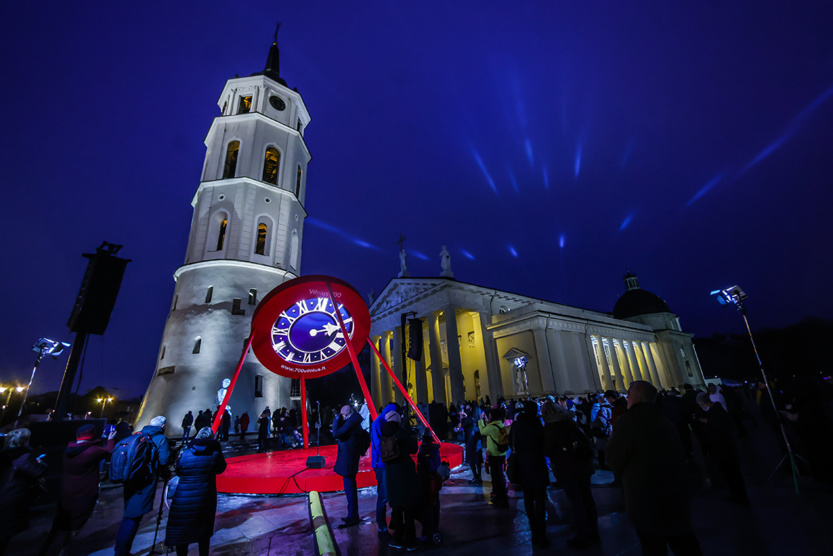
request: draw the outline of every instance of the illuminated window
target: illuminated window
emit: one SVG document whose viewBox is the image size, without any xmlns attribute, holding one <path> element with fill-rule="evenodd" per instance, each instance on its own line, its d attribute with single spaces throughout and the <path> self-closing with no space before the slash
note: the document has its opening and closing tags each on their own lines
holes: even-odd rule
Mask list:
<svg viewBox="0 0 833 556">
<path fill-rule="evenodd" d="M 228 222 L 227 218 L 225 218 L 220 221 L 219 226 L 218 237 L 216 250 L 219 251 L 223 249 L 224 245 L 224 241 Z"/>
<path fill-rule="evenodd" d="M 262 181 L 277 185 L 277 178 L 280 160 L 280 153 L 275 147 L 268 147 L 266 150 L 264 162 Z"/>
<path fill-rule="evenodd" d="M 242 114 L 250 112 L 252 107 L 252 96 L 246 96 L 240 98 L 238 113 Z"/>
<path fill-rule="evenodd" d="M 205 299 L 205 303 L 209 303 L 212 301 L 213 293 L 213 286 L 209 286 L 207 290 L 206 296 Z"/>
<path fill-rule="evenodd" d="M 301 166 L 299 164 L 297 168 L 297 169 L 295 193 L 296 197 L 299 196 L 301 186 L 302 174 Z"/>
<path fill-rule="evenodd" d="M 267 235 L 267 226 L 263 223 L 259 223 L 257 230 L 257 237 L 255 249 L 255 254 L 264 255 Z"/>
<path fill-rule="evenodd" d="M 223 176 L 223 179 L 227 179 L 235 177 L 237 160 L 238 158 L 239 148 L 240 142 L 235 140 L 228 144 Z"/>
<path fill-rule="evenodd" d="M 248 295 L 248 304 L 251 305 L 256 305 L 257 301 L 257 290 L 255 289 L 250 289 Z"/>
<path fill-rule="evenodd" d="M 175 311 L 177 306 L 178 300 L 178 295 L 176 295 L 174 299 L 171 311 Z"/>
<path fill-rule="evenodd" d="M 166 346 L 163 345 L 162 348 L 160 358 L 160 360 L 163 360 L 165 356 L 166 350 Z"/>
<path fill-rule="evenodd" d="M 201 345 L 201 337 L 197 337 L 192 351 L 193 354 L 198 354 L 200 353 Z"/>
</svg>

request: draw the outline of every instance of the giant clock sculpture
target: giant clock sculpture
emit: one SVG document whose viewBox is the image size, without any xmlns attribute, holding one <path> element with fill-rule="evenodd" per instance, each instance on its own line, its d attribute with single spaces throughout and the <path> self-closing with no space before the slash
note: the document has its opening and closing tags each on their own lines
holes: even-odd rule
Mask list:
<svg viewBox="0 0 833 556">
<path fill-rule="evenodd" d="M 259 304 L 253 317 L 252 326 L 254 336 L 252 345 L 254 352 L 261 364 L 274 373 L 291 378 L 311 378 L 323 376 L 336 371 L 348 364 L 351 359 L 347 343 L 358 353 L 367 341 L 370 325 L 369 311 L 360 294 L 347 283 L 336 278 L 316 275 L 298 278 L 285 283 L 271 291 Z"/>
</svg>

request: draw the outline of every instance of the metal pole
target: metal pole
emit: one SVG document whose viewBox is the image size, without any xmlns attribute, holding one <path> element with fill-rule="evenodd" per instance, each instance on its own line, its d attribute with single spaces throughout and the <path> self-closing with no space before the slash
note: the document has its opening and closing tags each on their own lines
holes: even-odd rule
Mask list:
<svg viewBox="0 0 833 556">
<path fill-rule="evenodd" d="M 247 354 L 251 346 L 254 336 L 254 330 L 252 330 L 242 353 L 228 389 L 222 402 L 218 408 L 213 421 L 212 428 L 213 433 L 216 434 L 222 421 L 222 417 L 225 411 L 226 406 L 229 400 L 237 381 Z"/>
<path fill-rule="evenodd" d="M 39 352 L 28 384 L 25 392 L 23 400 L 22 400 L 17 418 L 20 419 L 22 415 L 23 408 L 28 397 L 28 394 L 36 372 L 38 368 L 42 358 L 44 354 L 44 347 Z"/>
<path fill-rule="evenodd" d="M 326 281 L 330 299 L 333 305 L 335 313 L 349 353 L 355 369 L 359 383 L 372 417 L 374 421 L 378 415 L 374 405 L 357 359 L 356 353 L 349 336 L 333 292 L 330 283 Z"/>
<path fill-rule="evenodd" d="M 67 365 L 64 374 L 53 414 L 53 420 L 60 421 L 64 420 L 66 416 L 68 399 L 70 394 L 82 353 L 84 351 L 87 337 L 87 332 L 77 332 L 72 347 Z"/>
<path fill-rule="evenodd" d="M 303 445 L 304 449 L 308 449 L 309 445 L 308 432 L 308 419 L 306 403 L 307 399 L 306 394 L 305 377 L 300 377 L 301 398 L 302 406 L 301 410 L 302 414 L 302 423 Z"/>
<path fill-rule="evenodd" d="M 754 352 L 774 411 L 779 423 L 780 430 L 788 453 L 796 494 L 799 494 L 797 467 L 795 463 L 794 454 L 785 429 L 784 425 L 778 417 L 778 410 L 763 364 L 756 346 L 746 313 L 745 308 L 742 301 L 738 301 L 737 304 L 740 310 L 747 329 Z"/>
</svg>

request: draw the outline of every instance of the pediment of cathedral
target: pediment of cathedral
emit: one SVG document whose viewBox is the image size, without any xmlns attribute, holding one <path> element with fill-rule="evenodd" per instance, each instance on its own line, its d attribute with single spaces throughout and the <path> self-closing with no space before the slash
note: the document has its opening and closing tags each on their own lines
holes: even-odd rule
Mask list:
<svg viewBox="0 0 833 556">
<path fill-rule="evenodd" d="M 443 280 L 421 280 L 417 281 L 399 280 L 395 280 L 390 283 L 370 308 L 371 316 L 379 315 L 394 309 L 432 290 L 440 288 L 447 281 Z"/>
</svg>

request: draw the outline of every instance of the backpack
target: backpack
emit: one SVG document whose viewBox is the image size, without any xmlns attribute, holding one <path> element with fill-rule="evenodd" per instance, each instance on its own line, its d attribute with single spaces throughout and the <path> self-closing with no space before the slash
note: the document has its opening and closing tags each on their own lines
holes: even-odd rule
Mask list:
<svg viewBox="0 0 833 556">
<path fill-rule="evenodd" d="M 362 429 L 360 434 L 359 443 L 359 451 L 360 457 L 366 454 L 371 445 L 371 438 L 369 432 L 363 429 Z"/>
<path fill-rule="evenodd" d="M 397 460 L 400 456 L 400 450 L 399 443 L 395 435 L 382 437 L 379 448 L 380 455 L 382 462 L 387 463 Z"/>
<path fill-rule="evenodd" d="M 156 447 L 150 436 L 145 433 L 138 432 L 120 441 L 113 450 L 109 471 L 109 479 L 115 483 L 124 483 L 145 478 L 151 475 L 153 471 L 154 454 Z"/>
<path fill-rule="evenodd" d="M 569 445 L 565 447 L 565 451 L 569 451 L 574 458 L 578 460 L 589 460 L 594 457 L 594 453 L 591 441 L 583 431 L 577 426 L 570 426 L 568 438 Z"/>
<path fill-rule="evenodd" d="M 505 426 L 499 429 L 497 444 L 497 449 L 501 452 L 507 452 L 510 446 L 509 437 L 511 426 Z"/>
<path fill-rule="evenodd" d="M 609 437 L 612 431 L 612 427 L 609 420 L 602 417 L 602 412 L 600 409 L 590 428 L 591 434 L 597 438 L 605 438 Z"/>
</svg>

